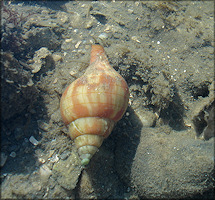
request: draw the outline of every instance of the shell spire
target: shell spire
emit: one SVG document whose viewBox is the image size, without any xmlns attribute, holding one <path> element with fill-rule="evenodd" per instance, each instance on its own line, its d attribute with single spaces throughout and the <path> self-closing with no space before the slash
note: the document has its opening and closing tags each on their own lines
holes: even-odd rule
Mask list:
<svg viewBox="0 0 215 200">
<path fill-rule="evenodd" d="M 69 134 L 72 139 L 74 139 L 76 145 L 80 156 L 82 165 L 87 165 L 91 158 L 102 144 L 104 139 L 108 137 L 117 121 L 121 119 L 127 108 L 128 104 L 129 92 L 127 84 L 123 77 L 115 71 L 113 67 L 111 67 L 109 63 L 103 47 L 100 45 L 92 45 L 90 64 L 83 76 L 77 79 L 68 86 L 61 97 L 60 106 L 61 115 L 64 122 L 69 128 Z"/>
<path fill-rule="evenodd" d="M 104 60 L 109 64 L 108 60 L 103 47 L 100 45 L 92 45 L 91 52 L 90 64 L 91 64 L 97 60 L 95 59 L 99 59 L 104 61 Z"/>
</svg>

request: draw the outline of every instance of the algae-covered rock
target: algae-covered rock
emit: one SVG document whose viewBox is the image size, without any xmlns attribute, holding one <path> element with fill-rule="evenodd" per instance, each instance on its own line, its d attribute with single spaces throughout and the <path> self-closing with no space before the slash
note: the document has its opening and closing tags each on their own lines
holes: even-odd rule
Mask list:
<svg viewBox="0 0 215 200">
<path fill-rule="evenodd" d="M 198 100 L 200 101 L 195 102 L 195 105 L 191 111 L 192 117 L 192 121 L 196 132 L 196 136 L 200 138 L 205 140 L 209 140 L 210 138 L 215 136 L 215 124 L 214 120 L 215 114 L 214 116 L 215 106 L 214 86 L 214 82 L 213 82 L 210 87 L 210 89 L 209 96 L 205 98 Z"/>
<path fill-rule="evenodd" d="M 185 132 L 171 132 L 170 136 L 160 132 L 155 133 L 155 129 L 149 128 L 143 128 L 141 135 L 140 142 L 137 149 L 131 169 L 131 180 L 137 190 L 140 197 L 145 198 L 184 198 L 198 194 L 213 188 L 212 176 L 214 165 L 214 142 L 212 139 L 208 141 L 203 141 L 195 139 Z"/>
<path fill-rule="evenodd" d="M 71 152 L 71 155 L 65 160 L 59 160 L 59 162 L 55 163 L 55 165 L 53 167 L 53 175 L 57 181 L 62 187 L 67 189 L 70 190 L 75 188 L 78 181 L 78 179 L 81 173 L 82 169 L 80 166 L 80 160 L 78 156 L 75 152 Z"/>
<path fill-rule="evenodd" d="M 1 55 L 1 85 L 2 91 L 1 100 L 2 116 L 3 120 L 9 119 L 10 118 L 21 113 L 28 106 L 36 101 L 36 96 L 37 98 L 38 91 L 32 79 L 30 72 L 24 69 L 23 68 L 20 64 L 18 60 L 10 53 L 6 53 L 2 52 Z"/>
</svg>

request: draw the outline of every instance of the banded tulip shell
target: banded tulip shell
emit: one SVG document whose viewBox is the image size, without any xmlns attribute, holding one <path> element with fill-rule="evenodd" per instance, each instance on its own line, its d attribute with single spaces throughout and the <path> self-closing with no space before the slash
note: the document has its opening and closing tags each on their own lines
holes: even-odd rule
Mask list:
<svg viewBox="0 0 215 200">
<path fill-rule="evenodd" d="M 77 79 L 68 86 L 61 97 L 60 106 L 61 115 L 64 122 L 69 128 L 69 135 L 74 141 L 78 149 L 78 152 L 80 156 L 82 165 L 87 165 L 91 158 L 102 144 L 104 139 L 108 137 L 117 121 L 121 119 L 127 108 L 128 104 L 129 92 L 127 84 L 123 77 L 114 70 L 110 65 L 102 45 L 92 45 L 90 64 L 83 76 Z"/>
</svg>

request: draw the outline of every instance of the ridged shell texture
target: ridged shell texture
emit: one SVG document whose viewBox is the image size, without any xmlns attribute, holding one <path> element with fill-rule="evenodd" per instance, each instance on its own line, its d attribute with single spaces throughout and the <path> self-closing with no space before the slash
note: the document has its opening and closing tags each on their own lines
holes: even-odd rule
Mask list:
<svg viewBox="0 0 215 200">
<path fill-rule="evenodd" d="M 103 140 L 109 136 L 116 122 L 121 119 L 127 108 L 128 104 L 129 92 L 127 84 L 120 74 L 117 73 L 110 65 L 102 45 L 92 45 L 90 64 L 86 71 L 83 75 L 68 86 L 61 97 L 60 108 L 62 118 L 65 124 L 69 126 L 69 134 L 72 139 L 74 139 L 76 145 L 83 165 L 88 164 L 91 158 L 102 144 Z"/>
</svg>

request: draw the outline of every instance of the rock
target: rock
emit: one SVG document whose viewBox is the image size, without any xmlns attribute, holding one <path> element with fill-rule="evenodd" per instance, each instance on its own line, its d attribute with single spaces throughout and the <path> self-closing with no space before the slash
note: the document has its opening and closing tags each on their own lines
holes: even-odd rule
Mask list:
<svg viewBox="0 0 215 200">
<path fill-rule="evenodd" d="M 44 164 L 39 168 L 39 172 L 40 176 L 42 182 L 45 183 L 47 182 L 49 178 L 52 173 L 52 172 L 46 164 Z"/>
<path fill-rule="evenodd" d="M 28 71 L 22 68 L 17 59 L 14 58 L 12 54 L 8 53 L 2 53 L 1 56 L 1 62 L 2 66 L 1 75 L 2 84 L 1 90 L 2 88 L 1 95 L 2 93 L 1 100 L 2 115 L 3 120 L 8 119 L 17 114 L 20 114 L 25 108 L 31 104 L 32 106 L 36 99 L 36 95 L 38 91 L 33 83 L 29 85 L 28 83 L 33 81 L 32 80 L 31 73 Z"/>
<path fill-rule="evenodd" d="M 135 114 L 139 117 L 139 119 L 144 127 L 150 127 L 156 124 L 155 123 L 155 122 L 157 118 L 155 113 L 139 108 L 135 110 Z"/>
<path fill-rule="evenodd" d="M 18 195 L 19 196 L 23 196 L 21 197 L 25 199 L 31 196 L 33 198 L 39 197 L 37 198 L 42 199 L 43 195 L 43 193 L 41 190 L 42 186 L 40 181 L 39 178 L 32 173 L 31 177 L 29 174 L 25 175 L 21 174 L 8 175 L 2 185 L 3 189 L 4 187 L 4 192 L 1 193 L 1 199 L 16 199 Z M 20 183 L 21 181 L 22 179 L 22 183 Z"/>
<path fill-rule="evenodd" d="M 154 80 L 152 78 L 152 86 L 153 86 L 151 90 L 152 90 L 152 96 L 151 98 L 152 104 L 158 107 L 163 109 L 168 107 L 170 102 L 174 101 L 173 100 L 174 93 L 173 90 L 173 84 L 166 78 L 165 77 L 161 72 Z"/>
<path fill-rule="evenodd" d="M 184 132 L 173 132 L 169 135 L 166 135 L 161 132 L 155 133 L 155 129 L 151 128 L 143 128 L 141 135 L 140 142 L 137 149 L 131 169 L 131 181 L 141 198 L 153 199 L 170 198 L 184 198 L 201 193 L 206 190 L 213 188 L 212 176 L 214 165 L 214 140 L 206 141 L 196 140 Z M 125 171 L 122 167 L 121 171 Z"/>
<path fill-rule="evenodd" d="M 212 83 L 211 86 L 209 96 L 202 99 L 198 101 L 197 102 L 192 111 L 193 116 L 192 117 L 192 121 L 196 132 L 196 136 L 203 139 L 208 140 L 213 137 L 214 137 L 215 126 L 214 117 L 215 106 L 214 87 L 213 89 L 214 83 Z"/>
<path fill-rule="evenodd" d="M 60 160 L 56 163 L 54 164 L 53 169 L 53 175 L 59 184 L 64 188 L 68 190 L 71 190 L 75 188 L 82 170 L 80 166 L 80 160 L 77 154 L 73 152 L 71 152 L 71 155 L 65 160 Z"/>
<path fill-rule="evenodd" d="M 36 73 L 39 72 L 43 64 L 44 66 L 45 62 L 45 58 L 49 56 L 51 56 L 51 52 L 47 49 L 49 48 L 43 47 L 41 48 L 37 51 L 36 51 L 33 59 L 34 63 L 31 65 L 32 71 L 32 73 Z"/>
<path fill-rule="evenodd" d="M 51 28 L 47 27 L 38 27 L 34 29 L 31 29 L 25 33 L 24 38 L 26 38 L 27 42 L 27 44 L 26 44 L 28 48 L 39 49 L 42 47 L 46 47 L 50 50 L 54 50 L 58 48 L 60 45 L 60 43 L 59 38 Z"/>
<path fill-rule="evenodd" d="M 58 54 L 53 54 L 52 56 L 54 61 L 57 62 L 58 61 L 62 61 L 62 56 Z"/>
<path fill-rule="evenodd" d="M 70 21 L 69 25 L 73 27 L 74 28 L 80 28 L 84 25 L 84 21 L 79 13 L 75 12 L 72 14 L 71 13 Z"/>
</svg>

